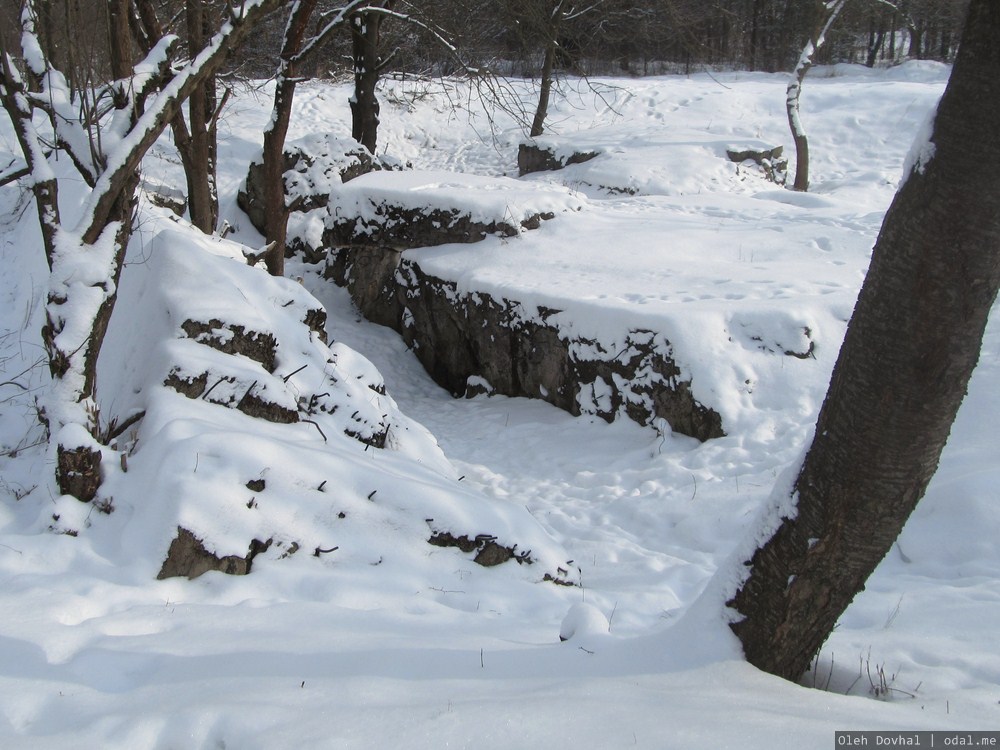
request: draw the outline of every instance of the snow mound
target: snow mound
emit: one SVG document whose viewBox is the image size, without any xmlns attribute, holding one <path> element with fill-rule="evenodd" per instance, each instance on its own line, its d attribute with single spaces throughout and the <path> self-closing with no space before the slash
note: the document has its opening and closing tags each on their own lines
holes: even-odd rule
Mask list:
<svg viewBox="0 0 1000 750">
<path fill-rule="evenodd" d="M 529 581 L 569 577 L 564 555 L 522 506 L 488 500 L 464 486 L 428 431 L 400 412 L 372 363 L 340 342 L 326 346 L 319 303 L 295 281 L 271 277 L 244 264 L 240 246 L 170 224 L 134 244 L 122 285 L 122 296 L 109 330 L 106 361 L 127 364 L 118 370 L 103 369 L 100 393 L 105 412 L 123 426 L 130 418 L 142 416 L 117 438 L 127 457 L 108 472 L 99 505 L 112 514 L 106 523 L 118 527 L 120 548 L 151 570 L 162 563 L 172 544 L 195 541 L 198 556 L 239 563 L 237 572 L 249 572 L 251 563 L 307 559 L 349 575 L 359 567 L 410 572 L 456 565 L 455 556 L 470 557 L 469 550 L 441 550 L 427 542 L 440 533 L 477 540 L 474 552 L 489 544 L 514 553 L 491 561 Z M 58 531 L 83 535 L 92 523 L 83 505 L 70 500 L 59 511 Z"/>
<path fill-rule="evenodd" d="M 578 636 L 585 637 L 600 635 L 606 635 L 610 629 L 610 624 L 607 617 L 596 607 L 585 602 L 579 602 L 572 605 L 561 623 L 559 636 L 561 641 L 566 641 Z"/>
<path fill-rule="evenodd" d="M 568 136 L 542 136 L 533 140 L 534 147 L 552 155 L 553 159 L 566 165 L 560 173 L 571 187 L 596 197 L 620 195 L 675 196 L 698 194 L 708 189 L 746 192 L 748 186 L 759 188 L 764 182 L 762 175 L 748 181 L 749 170 L 738 168 L 727 155 L 728 149 L 773 148 L 780 144 L 766 144 L 754 138 L 745 142 L 719 138 L 704 132 L 679 132 L 655 126 L 632 126 L 627 138 L 623 138 L 618 127 L 601 127 L 575 132 Z M 574 160 L 574 155 L 580 154 L 594 157 Z M 534 179 L 544 181 L 545 175 L 541 174 Z M 669 153 L 669 159 L 663 159 L 665 151 Z"/>
</svg>

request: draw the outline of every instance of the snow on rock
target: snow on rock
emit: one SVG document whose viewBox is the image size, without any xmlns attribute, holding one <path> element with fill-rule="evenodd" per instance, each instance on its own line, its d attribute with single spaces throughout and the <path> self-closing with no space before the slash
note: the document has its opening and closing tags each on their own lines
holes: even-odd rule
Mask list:
<svg viewBox="0 0 1000 750">
<path fill-rule="evenodd" d="M 489 235 L 512 236 L 562 212 L 581 209 L 582 197 L 561 186 L 524 183 L 508 178 L 399 168 L 399 164 L 384 157 L 375 158 L 358 142 L 327 133 L 313 133 L 291 142 L 286 150 L 284 181 L 289 216 L 288 247 L 311 257 L 321 257 L 326 250 L 357 244 L 378 244 L 396 247 L 420 247 L 455 242 L 476 242 Z M 254 162 L 238 201 L 257 229 L 263 231 L 261 164 Z"/>
<path fill-rule="evenodd" d="M 347 293 L 291 261 L 331 314 L 327 327 L 342 375 L 363 374 L 357 393 L 375 397 L 369 358 L 403 411 L 433 431 L 450 462 L 412 425 L 402 450 L 378 449 L 309 422 L 271 423 L 161 386 L 168 369 L 199 347 L 278 382 L 305 360 L 314 363 L 288 381 L 317 394 L 325 346 L 299 322 L 316 303 L 300 289 L 243 267 L 238 248 L 183 231 L 154 248 L 153 239 L 168 223 L 142 210 L 99 380 L 104 417 L 146 416 L 119 435 L 128 472 L 108 456 L 105 492 L 94 505 L 54 497 L 33 400 L 49 383 L 40 340 L 48 275 L 29 193 L 13 183 L 0 189 L 0 370 L 0 718 L 0 745 L 19 748 L 522 747 L 830 747 L 836 729 L 958 730 L 996 726 L 1000 657 L 995 645 L 1000 606 L 999 440 L 992 415 L 1000 413 L 1000 316 L 994 315 L 966 398 L 928 491 L 892 549 L 843 616 L 801 686 L 766 675 L 745 663 L 723 604 L 745 574 L 746 554 L 787 509 L 788 494 L 772 491 L 807 446 L 844 328 L 909 145 L 947 80 L 948 66 L 917 61 L 886 70 L 839 66 L 812 70 L 805 99 L 814 165 L 811 194 L 783 191 L 707 151 L 673 147 L 668 140 L 787 143 L 786 75 L 738 72 L 580 82 L 565 79 L 549 120 L 560 137 L 607 126 L 609 149 L 629 149 L 659 131 L 665 148 L 648 152 L 648 166 L 672 177 L 674 194 L 628 195 L 594 191 L 584 208 L 510 240 L 409 251 L 405 258 L 452 285 L 450 295 L 518 301 L 521 312 L 545 309 L 560 330 L 609 349 L 631 329 L 654 330 L 669 341 L 697 397 L 720 408 L 727 436 L 700 443 L 667 430 L 572 416 L 537 400 L 493 396 L 456 400 L 430 380 L 397 333 L 361 320 Z M 490 123 L 449 107 L 445 86 L 465 102 L 467 81 L 386 81 L 401 97 L 382 96 L 380 140 L 420 169 L 511 173 L 522 132 L 499 112 L 497 141 L 481 141 Z M 233 202 L 271 110 L 267 102 L 237 92 L 219 132 L 221 212 L 249 246 L 261 242 Z M 349 84 L 313 81 L 300 84 L 291 130 L 350 133 Z M 255 538 L 250 575 L 155 579 L 181 522 L 218 559 L 245 566 Z M 184 331 L 188 302 L 167 316 L 166 287 L 209 281 L 221 272 L 240 288 L 202 308 L 205 330 Z M 613 632 L 556 642 L 567 609 L 582 599 L 609 617 Z M 235 326 L 276 337 L 274 373 L 248 355 L 219 351 L 240 338 Z M 185 184 L 166 137 L 144 168 L 174 187 Z M 472 561 L 489 543 L 481 537 L 539 561 L 486 568 Z M 185 266 L 153 258 L 165 244 L 224 255 Z M 562 565 L 582 586 L 537 585 L 538 578 Z M 66 180 L 59 195 L 68 216 L 80 186 Z M 560 183 L 586 164 L 525 179 Z M 287 336 L 273 311 L 294 298 Z M 703 157 L 725 172 L 725 182 L 706 182 Z M 1 149 L 17 150 L 8 122 L 0 117 Z M 477 551 L 427 544 L 444 533 Z M 871 688 L 883 669 L 891 690 L 876 697 Z M 225 314 L 246 295 L 254 310 Z M 516 82 L 529 104 L 538 90 Z"/>
<path fill-rule="evenodd" d="M 581 152 L 565 145 L 560 147 L 550 143 L 543 145 L 534 139 L 528 142 L 520 143 L 518 150 L 518 172 L 520 176 L 541 171 L 549 171 L 561 169 L 571 164 L 583 163 L 598 156 L 598 152 Z"/>
<path fill-rule="evenodd" d="M 490 393 L 541 398 L 573 414 L 589 414 L 611 422 L 620 415 L 645 425 L 664 417 L 674 430 L 703 440 L 724 435 L 718 413 L 691 396 L 690 379 L 685 379 L 674 361 L 671 342 L 647 329 L 628 328 L 597 340 L 573 328 L 572 321 L 560 309 L 540 304 L 534 306 L 484 292 L 460 290 L 458 284 L 425 274 L 418 260 L 427 250 L 411 251 L 397 267 L 398 256 L 377 249 L 354 249 L 340 255 L 327 274 L 347 286 L 358 308 L 370 319 L 398 330 L 434 379 L 455 395 L 470 395 L 483 390 L 479 380 L 487 381 Z"/>
<path fill-rule="evenodd" d="M 706 187 L 735 189 L 745 179 L 726 153 L 733 147 L 731 141 L 702 132 L 680 131 L 654 126 L 635 126 L 630 128 L 627 139 L 621 138 L 618 125 L 592 128 L 567 135 L 548 135 L 539 137 L 519 152 L 518 161 L 521 175 L 538 172 L 534 179 L 545 179 L 544 170 L 560 169 L 560 176 L 569 186 L 597 197 L 612 195 L 681 195 L 702 192 Z M 664 162 L 660 155 L 666 150 L 672 158 Z M 698 164 L 696 171 L 688 169 L 694 163 Z"/>
<path fill-rule="evenodd" d="M 459 174 L 446 172 L 405 170 L 369 172 L 333 190 L 326 206 L 293 215 L 289 223 L 289 247 L 316 258 L 322 251 L 355 246 L 377 246 L 383 249 L 399 249 L 481 241 L 489 236 L 512 237 L 564 212 L 579 210 L 584 202 L 578 194 L 560 186 L 525 183 L 509 178 Z"/>
<path fill-rule="evenodd" d="M 119 440 L 129 455 L 105 480 L 104 496 L 122 525 L 123 544 L 163 564 L 159 575 L 197 575 L 207 570 L 246 573 L 263 558 L 274 564 L 296 555 L 338 565 L 423 564 L 434 548 L 427 543 L 436 531 L 486 538 L 517 552 L 507 557 L 528 581 L 556 576 L 566 557 L 521 506 L 491 502 L 464 487 L 428 431 L 399 412 L 378 371 L 363 357 L 342 343 L 324 344 L 324 335 L 306 325 L 320 306 L 297 282 L 269 276 L 243 263 L 241 247 L 153 218 L 151 223 L 168 225 L 136 245 L 122 282 L 123 295 L 109 331 L 105 361 L 126 366 L 104 365 L 101 392 L 106 414 L 145 416 Z M 133 311 L 144 312 L 138 325 Z"/>
<path fill-rule="evenodd" d="M 368 149 L 353 139 L 341 137 L 331 133 L 311 133 L 287 143 L 284 150 L 284 182 L 287 206 L 295 214 L 306 214 L 314 209 L 326 207 L 330 195 L 344 183 L 370 171 L 398 167 L 394 162 L 373 156 Z M 263 187 L 261 183 L 264 174 L 260 154 L 250 164 L 245 182 L 237 197 L 239 206 L 246 212 L 254 226 L 260 231 L 264 231 Z"/>
</svg>

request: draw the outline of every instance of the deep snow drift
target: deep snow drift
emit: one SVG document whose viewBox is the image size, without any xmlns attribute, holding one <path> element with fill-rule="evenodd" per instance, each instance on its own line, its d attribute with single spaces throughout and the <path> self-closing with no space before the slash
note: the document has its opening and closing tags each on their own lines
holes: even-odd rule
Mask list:
<svg viewBox="0 0 1000 750">
<path fill-rule="evenodd" d="M 539 401 L 498 397 L 454 400 L 430 381 L 394 332 L 361 321 L 344 292 L 321 280 L 317 268 L 290 262 L 290 280 L 273 280 L 244 265 L 235 242 L 201 237 L 163 211 L 144 203 L 101 371 L 104 418 L 147 415 L 119 439 L 131 454 L 107 476 L 105 512 L 53 494 L 32 400 L 46 382 L 39 332 L 46 279 L 32 203 L 17 185 L 2 188 L 0 369 L 0 735 L 5 746 L 134 748 L 402 747 L 828 747 L 835 729 L 995 729 L 1000 719 L 1000 660 L 994 647 L 1000 597 L 998 441 L 991 417 L 1000 411 L 1000 329 L 991 324 L 978 367 L 937 476 L 897 544 L 844 616 L 801 687 L 770 677 L 744 664 L 723 619 L 721 570 L 730 569 L 773 485 L 806 444 L 879 227 L 917 130 L 945 86 L 947 67 L 912 62 L 887 72 L 845 67 L 814 70 L 803 89 L 803 119 L 812 139 L 814 185 L 810 194 L 794 194 L 724 157 L 727 146 L 789 144 L 783 107 L 786 76 L 742 73 L 566 84 L 546 142 L 601 154 L 589 162 L 519 180 L 571 203 L 573 209 L 515 237 L 412 251 L 406 256 L 462 289 L 561 310 L 559 325 L 610 346 L 631 325 L 666 334 L 698 397 L 721 411 L 728 436 L 703 443 L 659 429 L 565 414 Z M 514 177 L 519 131 L 501 116 L 491 124 L 460 82 L 387 81 L 382 88 L 381 151 L 420 170 Z M 234 238 L 256 248 L 262 243 L 234 202 L 270 110 L 266 89 L 237 97 L 222 125 L 220 189 Z M 199 533 L 218 555 L 245 555 L 249 539 L 271 540 L 246 576 L 155 579 L 178 525 Z M 317 82 L 300 87 L 291 136 L 349 132 L 346 88 Z M 515 558 L 486 569 L 460 549 L 427 544 L 441 530 L 516 546 Z M 269 365 L 202 344 L 232 340 L 234 324 L 271 331 L 280 342 Z M 149 184 L 183 186 L 179 164 L 165 138 L 145 162 Z M 236 408 L 251 391 L 312 422 L 257 420 Z M 329 345 L 301 322 L 319 300 L 327 308 Z M 162 384 L 174 368 L 184 383 L 205 375 L 205 387 L 192 398 Z M 15 153 L 8 122 L 2 123 L 0 151 Z M 185 320 L 220 323 L 185 335 Z M 574 587 L 542 581 L 545 573 L 568 577 Z"/>
</svg>

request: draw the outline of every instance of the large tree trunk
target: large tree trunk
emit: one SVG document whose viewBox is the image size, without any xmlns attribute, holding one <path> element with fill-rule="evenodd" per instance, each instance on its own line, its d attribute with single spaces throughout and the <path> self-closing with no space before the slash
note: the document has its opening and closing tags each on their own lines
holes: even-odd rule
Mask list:
<svg viewBox="0 0 1000 750">
<path fill-rule="evenodd" d="M 1000 129 L 1000 4 L 992 0 L 972 0 L 958 59 L 936 115 L 931 143 L 925 145 L 888 211 L 818 420 L 815 435 L 789 499 L 794 507 L 770 539 L 753 554 L 745 581 L 729 603 L 742 617 L 731 626 L 742 642 L 747 659 L 762 669 L 790 679 L 801 677 L 842 613 L 891 546 L 932 477 L 978 357 L 984 330 L 1000 284 L 1000 144 L 994 136 Z"/>
</svg>

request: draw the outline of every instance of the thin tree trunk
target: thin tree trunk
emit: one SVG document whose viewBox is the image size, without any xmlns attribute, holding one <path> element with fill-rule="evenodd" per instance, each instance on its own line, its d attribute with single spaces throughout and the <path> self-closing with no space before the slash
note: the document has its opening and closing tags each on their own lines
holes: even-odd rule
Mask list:
<svg viewBox="0 0 1000 750">
<path fill-rule="evenodd" d="M 547 116 L 553 82 L 556 57 L 559 51 L 559 32 L 563 15 L 563 0 L 559 0 L 553 5 L 550 15 L 546 20 L 547 25 L 545 31 L 548 40 L 544 54 L 540 78 L 539 96 L 529 135 L 532 138 L 540 136 L 544 131 L 544 123 Z"/>
<path fill-rule="evenodd" d="M 786 93 L 786 112 L 796 151 L 796 166 L 793 190 L 807 192 L 809 185 L 809 148 L 808 137 L 800 118 L 800 99 L 803 82 L 812 64 L 813 56 L 825 41 L 825 36 L 846 3 L 846 0 L 830 0 L 821 4 L 825 17 L 819 31 L 805 46 L 793 73 L 793 79 L 788 85 Z"/>
<path fill-rule="evenodd" d="M 112 76 L 117 80 L 121 80 L 131 75 L 132 68 L 131 32 L 129 27 L 130 5 L 128 0 L 108 0 L 108 42 Z M 120 109 L 124 109 L 127 105 L 124 101 L 119 101 L 115 105 Z"/>
<path fill-rule="evenodd" d="M 218 200 L 216 184 L 216 149 L 214 125 L 217 101 L 215 75 L 209 75 L 194 91 L 188 101 L 190 128 L 187 141 L 183 144 L 177 142 L 182 158 L 188 189 L 188 205 L 191 222 L 204 233 L 209 234 L 215 230 L 218 218 Z M 211 33 L 211 16 L 205 0 L 186 0 L 188 51 L 192 57 L 203 49 Z"/>
<path fill-rule="evenodd" d="M 761 44 L 761 17 L 763 0 L 753 0 L 751 12 L 751 25 L 749 39 L 749 66 L 751 70 L 757 70 L 761 68 L 759 51 Z"/>
<path fill-rule="evenodd" d="M 300 52 L 309 20 L 317 4 L 317 0 L 298 0 L 292 6 L 283 41 L 270 124 L 263 134 L 264 216 L 266 241 L 272 246 L 265 259 L 268 272 L 276 276 L 283 276 L 288 214 L 285 202 L 284 177 L 284 145 L 290 121 L 292 105 L 297 81 L 297 68 L 296 55 Z"/>
<path fill-rule="evenodd" d="M 870 36 L 869 47 L 866 59 L 866 66 L 870 68 L 874 67 L 884 47 L 886 32 L 886 15 L 884 11 L 879 11 L 877 14 L 873 12 L 871 18 Z"/>
<path fill-rule="evenodd" d="M 743 617 L 731 627 L 741 641 L 748 661 L 769 672 L 794 680 L 802 675 L 848 605 L 892 545 L 934 473 L 979 354 L 983 334 L 1000 282 L 1000 145 L 993 135 L 1000 130 L 1000 5 L 993 0 L 972 0 L 959 54 L 928 140 L 888 211 L 817 424 L 815 436 L 787 502 L 793 506 L 769 540 L 754 553 L 745 581 L 728 604 Z"/>
<path fill-rule="evenodd" d="M 547 116 L 553 80 L 554 63 L 556 54 L 556 43 L 554 38 L 546 48 L 542 67 L 538 101 L 529 134 L 532 138 L 541 136 L 544 131 L 544 123 Z"/>
<path fill-rule="evenodd" d="M 375 89 L 379 78 L 379 31 L 382 19 L 380 15 L 364 12 L 351 15 L 350 23 L 355 85 L 350 104 L 352 115 L 352 137 L 373 153 L 376 151 L 379 108 L 379 104 L 375 93 Z"/>
</svg>

